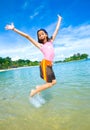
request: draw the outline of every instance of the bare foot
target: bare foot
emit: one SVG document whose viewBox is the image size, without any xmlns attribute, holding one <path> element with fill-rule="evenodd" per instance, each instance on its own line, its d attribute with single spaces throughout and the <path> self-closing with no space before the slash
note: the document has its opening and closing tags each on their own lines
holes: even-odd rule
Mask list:
<svg viewBox="0 0 90 130">
<path fill-rule="evenodd" d="M 34 96 L 35 94 L 35 90 L 31 90 L 30 97 Z"/>
</svg>

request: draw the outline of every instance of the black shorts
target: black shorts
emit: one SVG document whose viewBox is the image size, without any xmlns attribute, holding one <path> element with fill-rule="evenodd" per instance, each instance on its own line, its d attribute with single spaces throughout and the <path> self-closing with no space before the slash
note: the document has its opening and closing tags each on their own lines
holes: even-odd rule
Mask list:
<svg viewBox="0 0 90 130">
<path fill-rule="evenodd" d="M 42 60 L 40 64 L 40 74 L 41 78 L 45 80 L 47 82 L 52 82 L 52 80 L 55 80 L 55 78 L 56 80 L 55 75 L 52 68 L 52 62 L 51 61 L 43 60 Z"/>
</svg>

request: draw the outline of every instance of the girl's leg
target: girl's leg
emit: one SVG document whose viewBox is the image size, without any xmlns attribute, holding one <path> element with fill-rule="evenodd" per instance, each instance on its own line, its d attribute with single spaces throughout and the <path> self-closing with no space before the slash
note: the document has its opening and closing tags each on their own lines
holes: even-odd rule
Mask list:
<svg viewBox="0 0 90 130">
<path fill-rule="evenodd" d="M 50 83 L 47 82 L 47 83 L 37 87 L 36 89 L 31 91 L 30 95 L 31 97 L 40 92 L 46 89 L 52 87 L 55 83 L 56 85 L 56 80 L 54 80 Z"/>
</svg>

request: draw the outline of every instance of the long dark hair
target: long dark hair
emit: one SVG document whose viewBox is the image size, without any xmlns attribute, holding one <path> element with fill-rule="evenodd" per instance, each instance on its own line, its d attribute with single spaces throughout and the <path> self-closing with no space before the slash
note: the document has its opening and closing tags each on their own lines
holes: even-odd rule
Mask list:
<svg viewBox="0 0 90 130">
<path fill-rule="evenodd" d="M 39 39 L 38 35 L 39 31 L 43 31 L 47 36 L 47 41 L 49 41 L 53 38 L 51 37 L 49 38 L 47 31 L 44 29 L 39 29 L 37 32 L 37 34 L 38 42 L 43 44 L 43 41 Z"/>
</svg>

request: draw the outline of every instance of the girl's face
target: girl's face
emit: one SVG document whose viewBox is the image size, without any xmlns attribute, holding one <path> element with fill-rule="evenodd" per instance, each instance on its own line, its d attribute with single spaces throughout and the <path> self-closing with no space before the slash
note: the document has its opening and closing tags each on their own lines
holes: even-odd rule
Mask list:
<svg viewBox="0 0 90 130">
<path fill-rule="evenodd" d="M 38 32 L 38 39 L 44 43 L 47 42 L 47 34 L 43 31 L 42 30 Z"/>
</svg>

